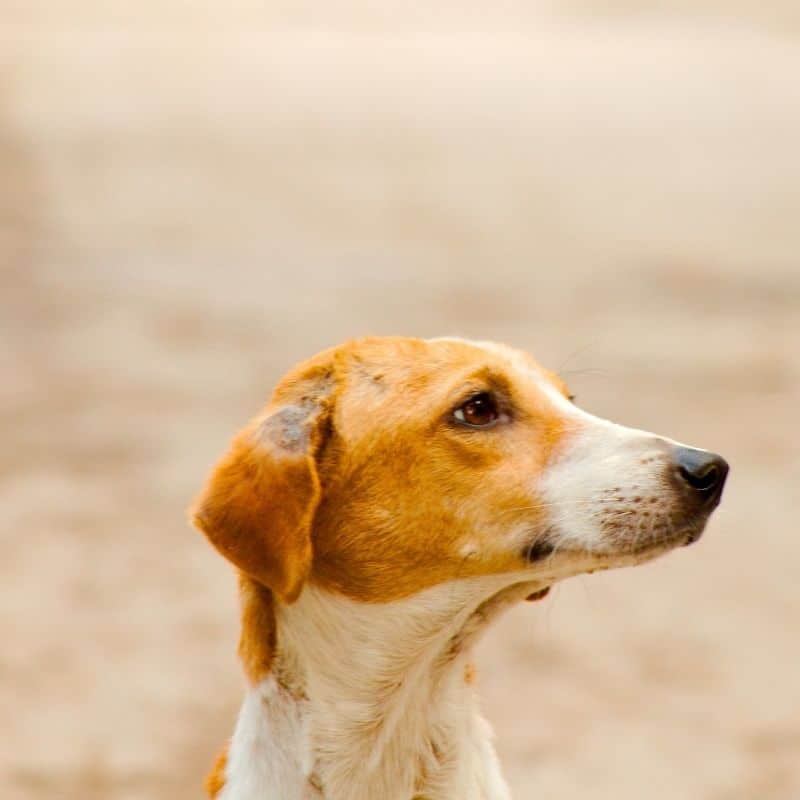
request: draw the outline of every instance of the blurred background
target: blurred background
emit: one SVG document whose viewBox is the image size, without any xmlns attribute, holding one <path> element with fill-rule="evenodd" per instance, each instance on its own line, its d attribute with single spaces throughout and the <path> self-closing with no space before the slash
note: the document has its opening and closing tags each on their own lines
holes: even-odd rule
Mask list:
<svg viewBox="0 0 800 800">
<path fill-rule="evenodd" d="M 565 582 L 547 601 L 510 612 L 483 642 L 478 663 L 483 699 L 515 797 L 680 800 L 796 800 L 800 795 L 800 570 L 798 409 L 800 398 L 800 9 L 794 1 L 511 0 L 494 4 L 327 1 L 138 2 L 4 0 L 0 17 L 0 324 L 2 331 L 0 522 L 0 793 L 5 800 L 195 798 L 213 756 L 231 732 L 243 685 L 236 657 L 237 603 L 232 573 L 185 521 L 185 509 L 232 432 L 262 405 L 276 379 L 296 361 L 345 338 L 366 334 L 459 335 L 501 340 L 526 349 L 564 374 L 584 408 L 723 453 L 733 465 L 725 500 L 701 543 L 649 566 Z"/>
</svg>

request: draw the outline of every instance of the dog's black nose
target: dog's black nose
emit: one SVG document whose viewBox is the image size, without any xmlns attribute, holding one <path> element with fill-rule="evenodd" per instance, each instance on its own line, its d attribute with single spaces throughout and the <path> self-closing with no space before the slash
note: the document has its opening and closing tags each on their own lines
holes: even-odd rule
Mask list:
<svg viewBox="0 0 800 800">
<path fill-rule="evenodd" d="M 715 504 L 719 501 L 729 469 L 728 463 L 719 455 L 711 452 L 690 448 L 680 447 L 675 450 L 674 457 L 678 479 L 684 486 L 693 491 L 698 500 L 704 505 Z"/>
</svg>

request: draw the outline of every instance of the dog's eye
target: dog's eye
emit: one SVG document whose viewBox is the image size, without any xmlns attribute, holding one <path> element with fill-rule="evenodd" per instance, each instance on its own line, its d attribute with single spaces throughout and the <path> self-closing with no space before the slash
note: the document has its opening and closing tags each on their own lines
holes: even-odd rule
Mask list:
<svg viewBox="0 0 800 800">
<path fill-rule="evenodd" d="M 492 425 L 500 417 L 493 397 L 487 392 L 482 392 L 471 397 L 454 411 L 454 419 L 470 427 L 486 427 Z"/>
</svg>

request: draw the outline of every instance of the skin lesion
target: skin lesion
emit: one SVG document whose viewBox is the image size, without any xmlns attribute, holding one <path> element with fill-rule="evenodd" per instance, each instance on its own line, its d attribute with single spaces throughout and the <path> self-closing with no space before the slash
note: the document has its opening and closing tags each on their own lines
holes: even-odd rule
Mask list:
<svg viewBox="0 0 800 800">
<path fill-rule="evenodd" d="M 464 665 L 464 682 L 469 686 L 475 685 L 476 679 L 476 669 L 474 663 L 469 662 Z"/>
</svg>

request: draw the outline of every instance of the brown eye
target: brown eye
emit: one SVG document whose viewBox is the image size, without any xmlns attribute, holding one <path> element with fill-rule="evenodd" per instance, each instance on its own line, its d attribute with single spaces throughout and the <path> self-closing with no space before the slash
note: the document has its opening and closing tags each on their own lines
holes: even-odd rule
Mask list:
<svg viewBox="0 0 800 800">
<path fill-rule="evenodd" d="M 493 397 L 488 392 L 483 392 L 472 397 L 454 411 L 454 418 L 464 424 L 473 427 L 488 427 L 498 420 L 499 414 Z"/>
</svg>

